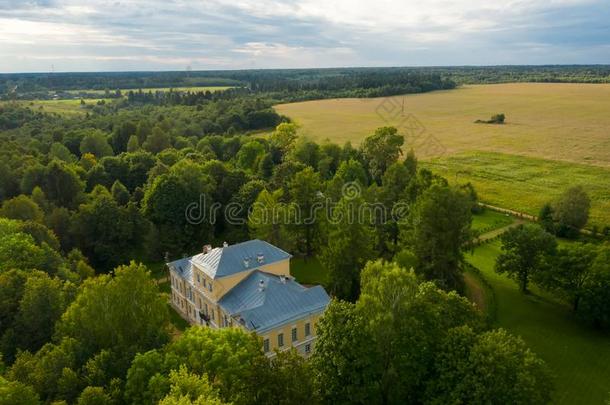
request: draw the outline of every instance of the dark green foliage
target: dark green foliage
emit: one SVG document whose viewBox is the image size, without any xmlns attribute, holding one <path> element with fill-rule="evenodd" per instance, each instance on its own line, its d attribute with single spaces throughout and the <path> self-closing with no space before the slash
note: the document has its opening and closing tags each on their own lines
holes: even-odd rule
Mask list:
<svg viewBox="0 0 610 405">
<path fill-rule="evenodd" d="M 101 270 L 109 270 L 119 264 L 128 262 L 134 252 L 141 248 L 149 228 L 149 225 L 136 207 L 131 205 L 127 207 L 119 205 L 116 199 L 104 188 L 98 185 L 92 194 L 91 201 L 80 206 L 78 211 L 71 220 L 71 232 L 76 244 L 91 260 L 93 264 Z M 113 191 L 117 192 L 114 186 Z"/>
<path fill-rule="evenodd" d="M 318 326 L 318 337 L 315 354 L 312 360 L 315 373 L 315 379 L 319 394 L 324 403 L 340 404 L 363 403 L 368 403 L 379 395 L 379 389 L 377 381 L 380 365 L 375 362 L 375 349 L 371 342 L 370 336 L 364 316 L 356 308 L 354 304 L 332 300 Z"/>
<path fill-rule="evenodd" d="M 23 287 L 23 293 L 20 299 L 14 322 L 14 336 L 18 338 L 16 348 L 34 352 L 51 339 L 56 323 L 65 310 L 69 297 L 66 297 L 65 288 L 62 282 L 57 278 L 52 279 L 47 275 L 43 273 L 36 275 L 29 275 Z"/>
<path fill-rule="evenodd" d="M 462 249 L 464 245 L 470 238 L 470 228 L 472 217 L 472 200 L 459 189 L 441 185 L 433 185 L 418 198 L 408 219 L 403 226 L 402 237 L 404 245 L 410 247 L 417 258 L 418 267 L 414 270 L 428 280 L 433 280 L 442 288 L 449 290 L 454 289 L 461 290 L 463 282 L 460 265 L 463 259 Z"/>
<path fill-rule="evenodd" d="M 580 231 L 586 224 L 588 220 L 591 202 L 589 197 L 582 187 L 576 186 L 565 191 L 553 205 L 553 220 L 556 225 L 556 231 L 559 236 L 573 238 L 577 237 Z"/>
<path fill-rule="evenodd" d="M 111 189 L 111 193 L 115 201 L 120 205 L 124 206 L 129 202 L 130 196 L 129 192 L 125 186 L 117 179 L 113 184 Z"/>
<path fill-rule="evenodd" d="M 530 278 L 535 277 L 545 269 L 549 264 L 550 258 L 555 252 L 557 244 L 555 238 L 538 226 L 534 225 L 521 225 L 512 228 L 505 233 L 501 237 L 503 244 L 502 249 L 503 253 L 498 256 L 495 269 L 499 273 L 505 273 L 510 277 L 517 281 L 522 292 L 527 292 L 528 285 Z"/>
<path fill-rule="evenodd" d="M 22 182 L 22 190 L 27 193 L 31 193 L 35 186 L 39 186 L 49 200 L 59 206 L 70 208 L 75 208 L 78 202 L 81 198 L 84 190 L 84 185 L 75 168 L 63 162 L 53 160 L 45 167 L 35 166 L 30 168 L 24 175 Z"/>
<path fill-rule="evenodd" d="M 550 263 L 546 266 L 541 267 L 539 273 L 535 275 L 534 280 L 539 285 L 544 288 L 553 292 L 571 303 L 574 311 L 578 311 L 579 303 L 584 292 L 590 281 L 592 270 L 592 265 L 598 254 L 598 250 L 596 246 L 588 244 L 578 245 L 569 245 L 559 248 L 555 256 L 549 259 Z"/>
<path fill-rule="evenodd" d="M 292 220 L 290 224 L 294 237 L 297 242 L 297 247 L 301 253 L 307 256 L 311 256 L 314 250 L 314 242 L 319 224 L 317 218 L 321 211 L 319 203 L 320 199 L 321 181 L 319 174 L 310 167 L 307 167 L 296 174 L 292 180 L 288 184 L 291 200 L 295 205 L 297 216 Z"/>
<path fill-rule="evenodd" d="M 74 401 L 83 387 L 75 372 L 82 357 L 82 351 L 78 342 L 73 339 L 63 339 L 57 344 L 48 343 L 35 354 L 28 352 L 21 352 L 7 374 L 7 378 L 32 386 L 43 400 L 62 399 L 70 402 Z"/>
<path fill-rule="evenodd" d="M 80 146 L 79 150 L 82 155 L 89 153 L 93 155 L 98 159 L 100 159 L 104 157 L 113 155 L 113 149 L 109 144 L 106 136 L 103 132 L 99 131 L 93 131 L 83 137 Z"/>
<path fill-rule="evenodd" d="M 435 377 L 428 383 L 427 392 L 429 396 L 428 403 L 438 404 L 445 403 L 493 403 L 499 400 L 504 403 L 521 404 L 547 404 L 551 401 L 552 381 L 548 367 L 528 349 L 522 339 L 510 335 L 502 329 L 488 332 L 478 335 L 468 327 L 459 327 L 449 331 L 438 352 L 434 368 Z"/>
<path fill-rule="evenodd" d="M 389 166 L 398 160 L 399 156 L 402 154 L 401 149 L 404 142 L 404 137 L 397 133 L 396 127 L 383 127 L 377 129 L 374 134 L 366 138 L 361 145 L 361 150 L 369 171 L 371 178 L 379 184 L 383 175 Z"/>
<path fill-rule="evenodd" d="M 538 221 L 543 229 L 552 234 L 556 233 L 555 224 L 553 218 L 553 209 L 551 203 L 545 203 L 541 209 L 538 216 Z"/>
<path fill-rule="evenodd" d="M 610 248 L 605 246 L 599 251 L 598 255 L 592 265 L 589 276 L 583 286 L 583 291 L 579 307 L 579 312 L 581 317 L 591 322 L 596 326 L 602 328 L 610 328 Z"/>
<path fill-rule="evenodd" d="M 201 170 L 183 174 L 193 176 L 192 181 L 176 173 L 170 173 L 159 176 L 146 191 L 142 203 L 142 210 L 146 218 L 155 224 L 159 232 L 160 239 L 159 241 L 160 253 L 167 251 L 171 252 L 175 255 L 184 253 L 184 248 L 191 249 L 202 245 L 206 238 L 210 233 L 210 207 L 213 202 L 211 193 L 204 193 L 211 188 L 209 178 L 202 177 Z"/>
<path fill-rule="evenodd" d="M 502 113 L 498 114 L 496 114 L 492 116 L 489 120 L 481 120 L 479 119 L 475 121 L 475 123 L 494 124 L 504 124 L 505 120 L 505 115 Z"/>
<path fill-rule="evenodd" d="M 362 293 L 356 305 L 333 300 L 318 325 L 318 340 L 313 360 L 315 382 L 323 403 L 484 403 L 507 399 L 512 403 L 547 403 L 553 389 L 546 365 L 526 348 L 522 341 L 501 330 L 484 332 L 482 320 L 469 302 L 456 294 L 443 292 L 430 283 L 420 284 L 414 274 L 395 265 L 377 262 L 368 264 L 362 275 Z"/>
<path fill-rule="evenodd" d="M 338 203 L 331 218 L 329 218 L 326 231 L 327 242 L 321 246 L 319 258 L 321 263 L 329 272 L 328 288 L 330 293 L 337 298 L 353 302 L 358 298 L 360 283 L 360 273 L 366 262 L 377 257 L 374 251 L 375 241 L 375 236 L 372 226 L 372 217 L 361 211 L 364 201 L 360 198 L 343 197 Z"/>
</svg>

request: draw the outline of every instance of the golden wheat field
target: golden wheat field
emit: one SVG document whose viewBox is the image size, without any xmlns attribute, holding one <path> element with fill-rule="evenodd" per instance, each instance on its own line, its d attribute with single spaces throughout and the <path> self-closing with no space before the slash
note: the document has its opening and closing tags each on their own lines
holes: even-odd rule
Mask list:
<svg viewBox="0 0 610 405">
<path fill-rule="evenodd" d="M 288 116 L 300 125 L 301 134 L 316 140 L 328 140 L 341 144 L 347 141 L 357 144 L 379 126 L 388 125 L 397 126 L 406 137 L 406 148 L 413 147 L 420 159 L 435 167 L 451 181 L 473 181 L 479 188 L 482 200 L 535 214 L 545 200 L 552 198 L 571 185 L 582 184 L 589 192 L 593 201 L 591 224 L 602 226 L 610 223 L 610 85 L 602 84 L 511 83 L 507 84 L 464 86 L 453 90 L 376 99 L 336 99 L 277 105 L 277 111 Z M 475 124 L 476 119 L 488 119 L 496 113 L 503 113 L 507 116 L 505 125 Z M 493 154 L 493 168 L 488 162 Z"/>
</svg>

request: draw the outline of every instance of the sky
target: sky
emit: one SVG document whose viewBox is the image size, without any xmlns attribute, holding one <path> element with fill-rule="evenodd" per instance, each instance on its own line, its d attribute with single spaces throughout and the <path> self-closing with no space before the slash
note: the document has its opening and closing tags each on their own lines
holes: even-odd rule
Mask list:
<svg viewBox="0 0 610 405">
<path fill-rule="evenodd" d="M 276 0 L 88 0 L 0 0 L 0 72 L 186 70 L 368 66 L 432 66 L 530 64 L 610 64 L 610 0 Z"/>
</svg>

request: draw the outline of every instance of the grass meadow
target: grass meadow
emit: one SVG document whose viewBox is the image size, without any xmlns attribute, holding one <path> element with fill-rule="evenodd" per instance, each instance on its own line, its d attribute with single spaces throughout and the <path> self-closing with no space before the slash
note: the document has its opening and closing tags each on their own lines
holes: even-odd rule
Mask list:
<svg viewBox="0 0 610 405">
<path fill-rule="evenodd" d="M 88 111 L 80 106 L 80 99 L 39 100 L 27 101 L 18 101 L 21 105 L 28 106 L 33 109 L 43 111 L 49 113 L 54 113 L 70 115 L 83 115 Z M 84 99 L 85 103 L 89 105 L 95 105 L 98 101 L 103 100 L 107 102 L 111 102 L 115 99 L 109 98 L 104 98 L 105 90 L 86 90 L 74 90 L 68 92 L 76 95 L 82 92 L 89 94 L 99 95 L 101 98 L 92 98 Z M 171 88 L 173 91 L 191 91 L 195 92 L 204 91 L 212 91 L 210 92 L 222 91 L 231 88 L 230 86 L 200 86 L 196 87 L 181 87 Z M 169 91 L 170 88 L 143 88 L 142 91 L 146 92 L 151 91 Z M 129 89 L 120 90 L 126 95 Z"/>
<path fill-rule="evenodd" d="M 557 302 L 534 288 L 533 294 L 525 295 L 520 292 L 516 283 L 505 276 L 498 274 L 493 270 L 496 258 L 500 253 L 500 241 L 495 241 L 476 248 L 474 254 L 466 256 L 467 260 L 481 271 L 481 276 L 486 280 L 493 291 L 495 317 L 494 326 L 504 328 L 514 334 L 521 336 L 531 349 L 546 361 L 554 375 L 556 390 L 553 403 L 562 404 L 603 404 L 608 397 L 610 389 L 610 339 L 608 335 L 597 331 L 575 319 L 568 306 Z M 473 275 L 467 276 L 472 280 Z"/>
<path fill-rule="evenodd" d="M 482 202 L 536 215 L 544 203 L 559 196 L 567 187 L 575 185 L 583 186 L 592 200 L 589 225 L 610 225 L 610 167 L 603 167 L 498 153 L 484 152 L 467 152 L 441 158 L 433 161 L 423 162 L 424 166 L 445 177 L 451 182 L 463 184 L 470 181 L 475 187 Z"/>
<path fill-rule="evenodd" d="M 471 226 L 472 230 L 477 231 L 482 234 L 496 230 L 502 228 L 511 224 L 514 222 L 514 218 L 512 216 L 489 209 L 485 209 L 482 213 L 473 215 L 472 225 Z"/>
<path fill-rule="evenodd" d="M 332 99 L 277 105 L 276 111 L 292 118 L 300 127 L 301 134 L 318 141 L 327 140 L 340 144 L 351 141 L 355 146 L 379 126 L 390 125 L 397 126 L 406 138 L 406 148 L 413 147 L 420 160 L 431 166 L 452 181 L 473 181 L 482 201 L 536 215 L 542 204 L 572 185 L 583 185 L 589 192 L 594 202 L 590 224 L 610 225 L 610 102 L 610 84 L 511 83 L 507 84 L 465 86 L 452 90 L 375 99 Z M 506 125 L 475 124 L 476 119 L 487 119 L 495 113 L 505 113 Z"/>
<path fill-rule="evenodd" d="M 32 109 L 48 113 L 55 113 L 69 115 L 84 115 L 88 109 L 82 108 L 80 99 L 73 99 L 67 100 L 44 100 L 22 101 L 17 101 L 22 105 Z M 94 105 L 99 101 L 104 100 L 111 103 L 112 99 L 105 99 L 101 98 L 99 99 L 83 99 L 87 105 Z"/>
<path fill-rule="evenodd" d="M 223 91 L 233 87 L 234 86 L 194 86 L 190 87 L 174 87 L 152 88 L 142 88 L 141 90 L 144 92 L 153 92 L 160 91 L 164 92 L 172 90 L 175 91 L 187 91 L 194 92 L 211 91 L 209 92 Z M 81 89 L 77 90 L 71 90 L 67 93 L 77 94 L 81 93 L 96 94 L 104 95 L 106 92 L 106 90 L 94 90 Z M 141 89 L 121 89 L 122 94 L 131 91 L 137 92 Z M 109 89 L 112 94 L 115 90 Z"/>
</svg>

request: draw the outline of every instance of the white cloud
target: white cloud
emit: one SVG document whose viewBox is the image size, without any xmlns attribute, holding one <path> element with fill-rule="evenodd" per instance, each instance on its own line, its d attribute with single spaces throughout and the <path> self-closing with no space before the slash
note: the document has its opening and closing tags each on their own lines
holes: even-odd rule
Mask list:
<svg viewBox="0 0 610 405">
<path fill-rule="evenodd" d="M 105 69 L 137 68 L 138 60 L 147 68 L 165 69 L 169 67 L 189 64 L 196 68 L 288 67 L 315 66 L 504 63 L 532 63 L 544 55 L 548 63 L 573 62 L 578 56 L 580 63 L 610 62 L 610 55 L 604 56 L 599 51 L 610 44 L 610 5 L 601 0 L 506 0 L 499 2 L 480 0 L 140 0 L 42 0 L 36 1 L 0 0 L 0 71 L 38 70 L 46 68 L 48 60 L 68 70 L 95 69 L 96 64 Z M 573 42 L 571 46 L 562 46 L 566 40 Z"/>
</svg>

